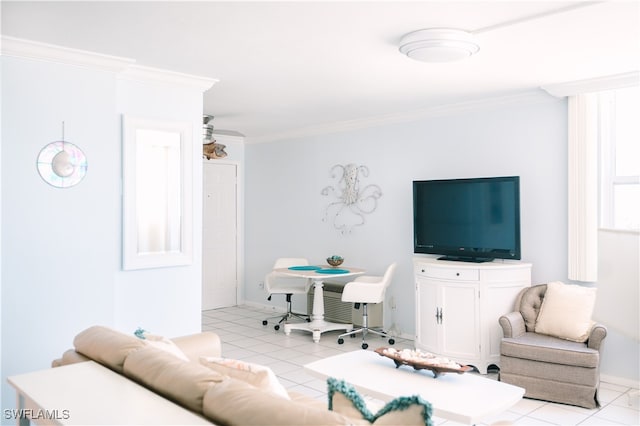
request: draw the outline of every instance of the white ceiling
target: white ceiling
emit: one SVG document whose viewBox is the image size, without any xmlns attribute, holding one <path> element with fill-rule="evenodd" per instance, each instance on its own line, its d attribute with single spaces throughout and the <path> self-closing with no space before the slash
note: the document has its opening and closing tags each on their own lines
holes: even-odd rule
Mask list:
<svg viewBox="0 0 640 426">
<path fill-rule="evenodd" d="M 312 134 L 362 120 L 409 114 L 437 106 L 526 92 L 550 84 L 605 76 L 640 70 L 640 1 L 583 2 L 571 1 L 479 1 L 275 2 L 267 1 L 131 2 L 113 1 L 31 2 L 2 0 L 2 34 L 133 59 L 143 65 L 219 79 L 205 95 L 204 112 L 215 116 L 214 127 L 244 133 L 248 142 Z M 405 33 L 428 27 L 454 27 L 474 32 L 481 47 L 480 53 L 462 62 L 431 64 L 410 60 L 398 52 L 397 43 Z"/>
</svg>

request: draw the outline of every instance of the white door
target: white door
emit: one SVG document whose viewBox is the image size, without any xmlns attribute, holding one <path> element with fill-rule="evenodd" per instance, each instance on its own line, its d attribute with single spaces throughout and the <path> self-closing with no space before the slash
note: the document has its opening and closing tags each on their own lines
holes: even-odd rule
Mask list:
<svg viewBox="0 0 640 426">
<path fill-rule="evenodd" d="M 237 243 L 238 228 L 237 219 L 237 164 L 217 163 L 212 161 L 203 163 L 203 173 L 204 177 L 203 188 L 203 260 L 202 309 L 204 310 L 237 305 Z"/>
<path fill-rule="evenodd" d="M 416 329 L 416 346 L 429 352 L 438 353 L 440 349 L 438 340 L 439 322 L 437 315 L 439 308 L 437 297 L 438 293 L 438 286 L 429 281 L 420 279 L 417 282 L 417 292 L 416 316 L 417 320 Z"/>
</svg>

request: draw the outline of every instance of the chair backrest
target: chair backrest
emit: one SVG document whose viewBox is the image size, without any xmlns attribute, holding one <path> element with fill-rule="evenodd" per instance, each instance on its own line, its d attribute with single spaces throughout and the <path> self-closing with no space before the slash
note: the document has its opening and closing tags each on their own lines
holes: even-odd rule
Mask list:
<svg viewBox="0 0 640 426">
<path fill-rule="evenodd" d="M 309 280 L 288 276 L 275 272 L 276 269 L 287 268 L 293 266 L 306 266 L 310 264 L 306 258 L 278 258 L 275 262 L 272 271 L 265 276 L 265 289 L 268 294 L 277 293 L 288 293 L 297 287 L 301 287 L 299 292 L 305 292 L 308 290 Z"/>
<path fill-rule="evenodd" d="M 546 292 L 547 287 L 546 283 L 525 288 L 519 294 L 516 300 L 515 310 L 520 312 L 525 322 L 526 331 L 534 332 L 540 309 Z"/>
<path fill-rule="evenodd" d="M 354 281 L 346 284 L 342 296 L 342 300 L 346 302 L 380 303 L 384 300 L 387 289 L 391 283 L 397 264 L 395 261 L 387 269 L 382 277 L 366 276 L 357 277 Z"/>
</svg>

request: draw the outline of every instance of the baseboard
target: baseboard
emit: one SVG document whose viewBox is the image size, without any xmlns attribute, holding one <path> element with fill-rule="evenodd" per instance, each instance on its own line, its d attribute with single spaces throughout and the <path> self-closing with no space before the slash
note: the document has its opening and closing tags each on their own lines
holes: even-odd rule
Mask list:
<svg viewBox="0 0 640 426">
<path fill-rule="evenodd" d="M 264 309 L 267 311 L 275 313 L 283 313 L 287 312 L 285 307 L 280 307 L 267 304 L 265 304 L 249 301 L 245 301 L 241 304 L 254 308 Z"/>
<path fill-rule="evenodd" d="M 600 374 L 600 381 L 608 383 L 627 387 L 636 389 L 640 389 L 640 381 L 621 377 L 604 374 Z"/>
</svg>

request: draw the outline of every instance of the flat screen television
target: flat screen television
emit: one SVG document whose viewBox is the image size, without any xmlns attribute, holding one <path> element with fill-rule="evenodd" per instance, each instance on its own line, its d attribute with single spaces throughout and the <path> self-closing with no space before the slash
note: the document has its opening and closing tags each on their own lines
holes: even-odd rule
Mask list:
<svg viewBox="0 0 640 426">
<path fill-rule="evenodd" d="M 413 181 L 413 205 L 414 253 L 420 253 L 442 255 L 439 259 L 475 262 L 486 262 L 495 259 L 521 259 L 520 234 L 519 176 L 501 177 Z"/>
</svg>

